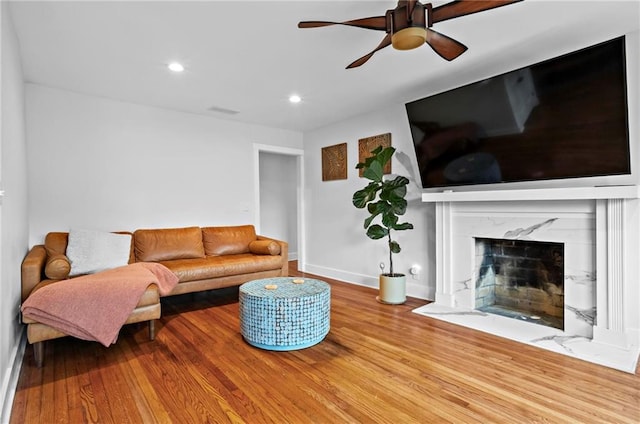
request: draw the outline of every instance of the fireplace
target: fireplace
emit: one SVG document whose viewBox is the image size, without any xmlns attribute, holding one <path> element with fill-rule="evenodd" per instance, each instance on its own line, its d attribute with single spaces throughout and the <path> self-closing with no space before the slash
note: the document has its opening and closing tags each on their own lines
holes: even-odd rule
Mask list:
<svg viewBox="0 0 640 424">
<path fill-rule="evenodd" d="M 476 265 L 475 270 L 475 306 L 477 310 L 557 328 L 564 329 L 564 244 L 521 240 L 475 238 Z"/>
<path fill-rule="evenodd" d="M 636 302 L 640 297 L 640 263 L 638 254 L 640 250 L 640 216 L 638 204 L 638 186 L 614 188 L 550 189 L 495 192 L 460 192 L 423 194 L 423 202 L 435 202 L 435 301 L 415 312 L 425 315 L 629 372 L 634 372 L 638 358 L 640 334 L 640 312 Z"/>
</svg>

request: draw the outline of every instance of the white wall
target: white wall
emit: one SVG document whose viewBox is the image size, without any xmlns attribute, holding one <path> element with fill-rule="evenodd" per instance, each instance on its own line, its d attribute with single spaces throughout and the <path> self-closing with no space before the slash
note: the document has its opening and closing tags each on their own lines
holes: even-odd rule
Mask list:
<svg viewBox="0 0 640 424">
<path fill-rule="evenodd" d="M 20 343 L 23 327 L 18 320 L 20 300 L 20 265 L 27 250 L 28 224 L 27 219 L 27 182 L 26 149 L 24 123 L 24 97 L 22 72 L 19 54 L 19 47 L 5 2 L 1 2 L 0 12 L 1 16 L 1 113 L 0 124 L 1 128 L 0 159 L 1 186 L 5 194 L 0 200 L 0 374 L 2 384 L 0 394 L 2 409 L 1 421 L 7 423 L 21 362 L 24 344 Z"/>
<path fill-rule="evenodd" d="M 306 261 L 305 271 L 373 287 L 378 287 L 379 263 L 384 262 L 389 271 L 387 244 L 385 240 L 372 240 L 367 237 L 362 223 L 368 215 L 365 210 L 355 208 L 352 203 L 352 193 L 368 185 L 368 180 L 359 177 L 355 166 L 358 162 L 358 139 L 390 132 L 392 136 L 392 144 L 397 150 L 392 163 L 392 173 L 404 175 L 412 181 L 408 189 L 409 206 L 404 218 L 414 225 L 414 229 L 395 233 L 395 237 L 403 250 L 394 257 L 394 271 L 407 274 L 411 265 L 420 265 L 423 271 L 417 278 L 407 277 L 407 293 L 416 297 L 433 298 L 436 288 L 428 271 L 433 269 L 432 218 L 433 208 L 421 202 L 417 167 L 404 105 L 397 104 L 304 134 L 305 151 L 306 213 L 305 217 L 307 230 Z M 321 158 L 321 148 L 347 142 L 348 176 L 347 180 L 322 181 Z"/>
<path fill-rule="evenodd" d="M 297 156 L 279 154 L 267 152 L 260 152 L 259 166 L 260 178 L 260 208 L 261 234 L 281 240 L 287 241 L 289 245 L 289 259 L 294 260 L 298 258 L 297 233 L 297 179 Z"/>
<path fill-rule="evenodd" d="M 301 149 L 302 133 L 226 121 L 215 118 L 120 102 L 31 84 L 26 85 L 26 106 L 29 175 L 30 227 L 30 244 L 40 244 L 48 231 L 63 231 L 76 227 L 110 230 L 130 230 L 141 228 L 245 224 L 254 222 L 254 191 L 253 144 L 257 143 Z"/>
</svg>

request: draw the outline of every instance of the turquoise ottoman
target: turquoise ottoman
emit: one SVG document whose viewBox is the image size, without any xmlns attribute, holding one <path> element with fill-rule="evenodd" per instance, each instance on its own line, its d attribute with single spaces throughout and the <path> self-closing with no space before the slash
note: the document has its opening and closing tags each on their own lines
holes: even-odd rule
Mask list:
<svg viewBox="0 0 640 424">
<path fill-rule="evenodd" d="M 269 350 L 284 351 L 302 349 L 312 346 L 322 341 L 329 331 L 330 325 L 330 286 L 323 281 L 305 278 L 278 277 L 251 281 L 241 285 L 239 289 L 239 307 L 241 334 L 248 343 L 256 347 Z"/>
</svg>

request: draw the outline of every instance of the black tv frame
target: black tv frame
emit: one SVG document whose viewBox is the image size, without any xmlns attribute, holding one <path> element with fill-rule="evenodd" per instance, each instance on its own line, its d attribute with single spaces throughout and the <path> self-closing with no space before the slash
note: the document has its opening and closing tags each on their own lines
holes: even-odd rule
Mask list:
<svg viewBox="0 0 640 424">
<path fill-rule="evenodd" d="M 624 164 L 616 171 L 582 173 L 562 176 L 554 175 L 550 177 L 519 178 L 503 180 L 501 174 L 484 180 L 472 181 L 454 181 L 447 179 L 443 184 L 432 184 L 422 181 L 422 186 L 426 191 L 473 190 L 493 190 L 505 188 L 525 188 L 568 187 L 589 185 L 591 181 L 604 185 L 633 184 L 633 154 L 630 143 L 629 118 L 629 91 L 627 70 L 626 37 L 622 36 L 568 53 L 463 85 L 408 102 L 405 105 L 418 164 L 421 176 L 425 175 L 424 171 L 418 146 L 424 133 L 416 135 L 416 126 L 417 118 L 411 116 L 411 109 L 414 105 L 430 101 L 443 96 L 450 96 L 458 92 L 483 85 L 529 70 L 564 62 L 577 56 L 608 48 L 619 48 L 619 60 L 621 67 L 621 102 L 622 110 L 621 115 L 624 120 L 624 153 Z M 455 154 L 450 160 L 456 159 Z M 474 153 L 470 150 L 466 153 Z"/>
</svg>

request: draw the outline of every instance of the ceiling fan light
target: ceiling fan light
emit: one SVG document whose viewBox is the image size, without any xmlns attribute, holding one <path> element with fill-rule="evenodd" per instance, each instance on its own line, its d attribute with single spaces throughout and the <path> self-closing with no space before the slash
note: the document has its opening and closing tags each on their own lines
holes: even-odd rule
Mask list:
<svg viewBox="0 0 640 424">
<path fill-rule="evenodd" d="M 416 27 L 408 27 L 396 32 L 392 36 L 392 46 L 398 50 L 410 50 L 421 46 L 425 43 L 427 36 L 426 28 Z"/>
</svg>

